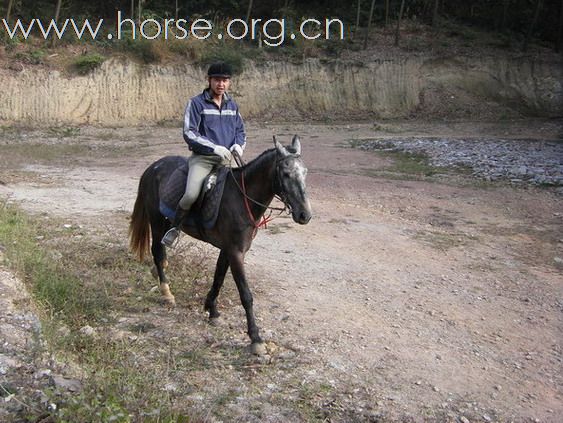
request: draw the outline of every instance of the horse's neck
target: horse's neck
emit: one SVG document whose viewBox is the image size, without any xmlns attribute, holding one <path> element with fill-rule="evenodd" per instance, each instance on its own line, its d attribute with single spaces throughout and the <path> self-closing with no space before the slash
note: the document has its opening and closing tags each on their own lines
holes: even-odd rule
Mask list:
<svg viewBox="0 0 563 423">
<path fill-rule="evenodd" d="M 267 206 L 272 200 L 274 196 L 273 185 L 273 181 L 275 173 L 275 164 L 276 154 L 275 150 L 269 150 L 248 164 L 242 171 L 244 178 L 246 192 L 249 197 L 258 202 Z"/>
</svg>

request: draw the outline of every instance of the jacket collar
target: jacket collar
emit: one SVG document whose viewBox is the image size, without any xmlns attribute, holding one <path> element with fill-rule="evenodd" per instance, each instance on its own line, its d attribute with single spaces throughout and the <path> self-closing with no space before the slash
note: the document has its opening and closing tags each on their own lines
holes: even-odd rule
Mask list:
<svg viewBox="0 0 563 423">
<path fill-rule="evenodd" d="M 205 101 L 214 103 L 215 104 L 213 101 L 213 99 L 210 93 L 210 88 L 206 88 L 205 90 L 204 88 L 203 94 Z M 231 100 L 231 97 L 226 93 L 223 94 L 222 104 L 225 104 Z"/>
</svg>

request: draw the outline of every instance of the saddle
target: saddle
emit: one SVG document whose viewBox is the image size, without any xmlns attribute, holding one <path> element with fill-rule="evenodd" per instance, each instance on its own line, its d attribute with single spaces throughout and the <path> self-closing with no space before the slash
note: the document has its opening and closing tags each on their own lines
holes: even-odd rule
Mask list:
<svg viewBox="0 0 563 423">
<path fill-rule="evenodd" d="M 202 227 L 206 229 L 210 229 L 215 225 L 217 218 L 220 204 L 228 171 L 227 167 L 221 165 L 215 167 L 209 175 L 205 179 L 198 199 L 191 208 L 185 222 L 190 226 Z M 177 167 L 170 175 L 167 181 L 160 185 L 159 195 L 160 199 L 159 209 L 162 214 L 172 222 L 175 218 L 177 206 L 185 191 L 186 184 L 189 167 L 189 159 L 184 157 L 178 157 Z"/>
</svg>

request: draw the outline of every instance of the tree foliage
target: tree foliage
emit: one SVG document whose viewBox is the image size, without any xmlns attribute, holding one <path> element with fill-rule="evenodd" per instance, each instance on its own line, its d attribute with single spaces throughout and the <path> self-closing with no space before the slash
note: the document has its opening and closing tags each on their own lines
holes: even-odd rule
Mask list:
<svg viewBox="0 0 563 423">
<path fill-rule="evenodd" d="M 239 1 L 231 0 L 107 0 L 103 1 L 81 0 L 62 0 L 60 18 L 74 17 L 103 18 L 110 21 L 115 19 L 119 9 L 126 17 L 138 12 L 141 3 L 142 16 L 169 18 L 179 17 L 190 20 L 199 17 L 211 19 L 246 18 L 249 11 L 251 16 L 265 19 L 286 17 L 296 19 L 304 17 L 338 17 L 351 28 L 355 27 L 357 12 L 356 7 L 351 7 L 352 3 L 339 0 L 263 0 L 255 2 L 251 5 L 252 0 Z M 510 31 L 526 38 L 531 27 L 531 36 L 555 44 L 560 40 L 563 2 L 559 0 L 542 0 L 539 9 L 537 0 L 405 0 L 403 19 L 414 19 L 438 26 L 445 19 L 467 25 L 473 25 L 488 30 L 502 32 Z M 53 18 L 58 0 L 2 0 L 2 14 L 5 18 L 9 11 L 11 19 Z M 389 18 L 397 20 L 402 0 L 376 0 L 371 24 L 385 25 L 387 13 Z M 363 0 L 360 21 L 361 27 L 368 27 L 371 0 Z"/>
</svg>

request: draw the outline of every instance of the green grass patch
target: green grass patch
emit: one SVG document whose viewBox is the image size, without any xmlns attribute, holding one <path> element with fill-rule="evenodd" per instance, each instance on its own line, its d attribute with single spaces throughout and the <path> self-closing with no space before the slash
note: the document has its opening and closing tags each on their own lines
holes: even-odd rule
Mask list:
<svg viewBox="0 0 563 423">
<path fill-rule="evenodd" d="M 383 151 L 377 150 L 374 153 L 389 160 L 390 164 L 377 169 L 371 168 L 363 168 L 361 171 L 364 175 L 376 177 L 385 177 L 390 179 L 407 180 L 431 180 L 441 175 L 456 173 L 455 169 L 449 169 L 441 167 L 437 167 L 430 164 L 427 156 L 420 154 L 391 151 Z"/>
<path fill-rule="evenodd" d="M 122 39 L 116 45 L 118 49 L 140 61 L 142 64 L 148 64 L 159 63 L 162 59 L 162 55 L 159 49 L 159 42 L 142 38 L 133 39 L 132 34 L 125 31 L 125 34 Z"/>
<path fill-rule="evenodd" d="M 93 71 L 101 66 L 106 59 L 105 57 L 97 53 L 89 54 L 82 55 L 76 58 L 72 63 L 72 67 L 77 73 L 81 75 L 85 75 Z"/>
<path fill-rule="evenodd" d="M 162 347 L 149 337 L 142 343 L 134 342 L 136 338 L 149 333 L 157 326 L 152 323 L 134 323 L 120 336 L 114 336 L 112 330 L 117 317 L 131 311 L 142 313 L 144 309 L 157 303 L 158 293 L 149 292 L 155 283 L 146 264 L 138 263 L 126 249 L 126 221 L 122 216 L 124 230 L 112 236 L 123 236 L 123 243 L 111 242 L 97 234 L 92 234 L 75 226 L 68 228 L 55 218 L 44 219 L 28 216 L 16 207 L 0 202 L 0 261 L 15 271 L 25 283 L 38 307 L 42 323 L 42 332 L 51 351 L 64 363 L 76 363 L 81 369 L 81 391 L 70 394 L 55 389 L 45 394 L 59 406 L 54 416 L 58 422 L 97 421 L 129 422 L 134 421 L 194 421 L 194 417 L 184 408 L 175 406 L 171 393 L 163 387 L 174 373 L 191 370 L 197 373 L 210 366 L 212 362 L 204 350 L 195 349 L 178 355 L 175 351 L 178 347 L 173 341 L 166 344 L 170 350 L 166 355 L 158 352 Z M 189 280 L 195 276 L 182 267 L 177 266 L 169 273 L 180 272 L 178 280 Z M 96 336 L 84 336 L 79 329 L 86 324 L 95 328 Z M 204 271 L 201 267 L 196 273 L 200 277 Z"/>
<path fill-rule="evenodd" d="M 80 133 L 80 128 L 76 127 L 68 126 L 70 127 L 64 126 L 60 126 L 58 127 L 50 127 L 47 132 L 51 136 L 57 137 L 58 138 L 77 137 Z"/>
<path fill-rule="evenodd" d="M 444 175 L 462 177 L 470 176 L 473 173 L 471 168 L 458 166 L 450 168 L 432 165 L 429 158 L 426 154 L 417 152 L 408 152 L 395 150 L 393 144 L 384 142 L 374 145 L 370 145 L 369 140 L 355 139 L 349 139 L 343 146 L 364 150 L 378 155 L 386 160 L 389 164 L 384 165 L 379 168 L 365 168 L 361 169 L 362 174 L 375 177 L 385 177 L 390 179 L 407 180 L 433 180 Z"/>
<path fill-rule="evenodd" d="M 59 319 L 67 325 L 75 328 L 86 322 L 94 320 L 106 312 L 109 302 L 105 295 L 88 290 L 82 281 L 68 271 L 62 263 L 55 261 L 44 252 L 37 243 L 38 236 L 43 236 L 40 229 L 35 222 L 31 220 L 16 208 L 3 204 L 0 208 L 0 243 L 5 250 L 6 259 L 11 268 L 15 270 L 26 283 L 34 297 L 52 319 Z"/>
<path fill-rule="evenodd" d="M 423 176 L 432 176 L 440 173 L 444 173 L 445 169 L 431 165 L 427 156 L 423 154 L 415 153 L 392 152 L 387 151 L 385 152 L 379 152 L 379 154 L 392 159 L 394 164 L 389 170 L 408 175 Z"/>
</svg>

